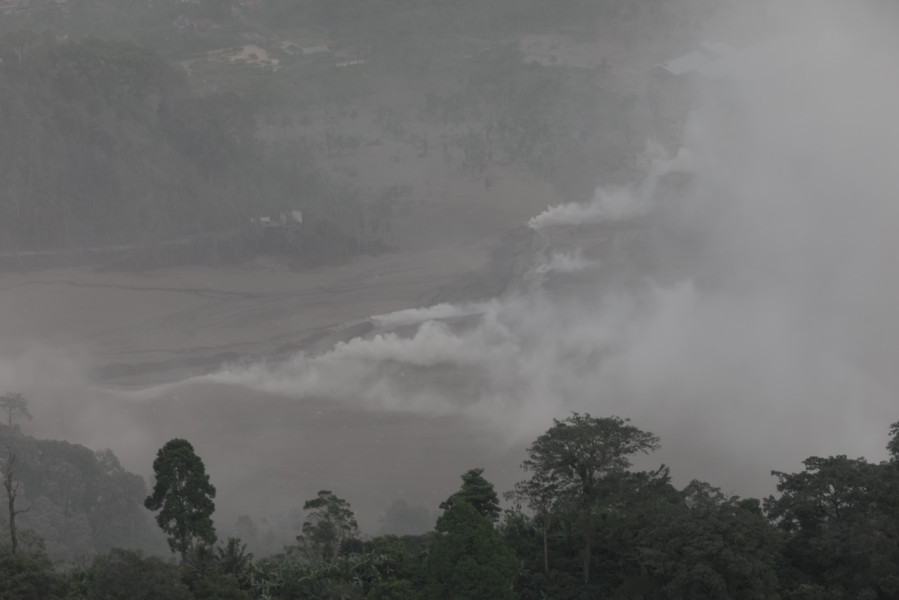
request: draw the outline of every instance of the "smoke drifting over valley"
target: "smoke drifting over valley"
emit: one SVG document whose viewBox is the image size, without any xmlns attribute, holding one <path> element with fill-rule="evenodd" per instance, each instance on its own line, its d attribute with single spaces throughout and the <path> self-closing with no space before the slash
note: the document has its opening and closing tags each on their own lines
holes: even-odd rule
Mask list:
<svg viewBox="0 0 899 600">
<path fill-rule="evenodd" d="M 879 458 L 899 387 L 895 368 L 899 339 L 894 311 L 899 302 L 896 231 L 899 191 L 894 162 L 899 154 L 899 88 L 894 78 L 896 53 L 874 21 L 836 12 L 837 18 L 792 27 L 719 63 L 716 75 L 705 82 L 703 107 L 692 113 L 685 131 L 684 147 L 668 161 L 657 147 L 647 151 L 648 177 L 637 188 L 600 189 L 590 203 L 552 206 L 528 223 L 547 241 L 522 279 L 542 275 L 541 286 L 481 303 L 436 306 L 373 317 L 374 332 L 315 355 L 300 353 L 284 363 L 227 369 L 205 378 L 297 398 L 325 398 L 371 409 L 469 417 L 516 443 L 525 443 L 570 410 L 626 415 L 663 437 L 662 458 L 673 465 L 675 475 L 707 477 L 743 494 L 769 490 L 768 469 L 793 467 L 809 453 L 846 453 Z M 686 185 L 664 185 L 668 173 L 690 172 Z"/>
<path fill-rule="evenodd" d="M 332 407 L 350 421 L 370 419 L 389 438 L 394 427 L 439 423 L 448 440 L 442 448 L 469 446 L 466 457 L 476 461 L 480 452 L 509 471 L 493 472 L 499 488 L 516 479 L 520 450 L 570 410 L 626 417 L 662 438 L 662 449 L 645 464 L 667 463 L 678 484 L 697 476 L 742 496 L 772 492 L 771 469 L 795 470 L 808 455 L 844 454 L 881 459 L 889 422 L 897 420 L 899 337 L 899 179 L 896 168 L 899 146 L 898 48 L 879 13 L 848 3 L 815 3 L 810 19 L 785 10 L 777 31 L 718 60 L 700 78 L 702 99 L 684 126 L 682 148 L 647 143 L 641 184 L 600 188 L 588 202 L 553 204 L 505 236 L 479 277 L 510 282 L 496 298 L 469 292 L 396 312 L 382 312 L 380 303 L 329 330 L 338 341 L 324 347 L 319 340 L 265 361 L 231 361 L 214 373 L 138 390 L 94 389 L 82 378 L 75 388 L 99 429 L 82 418 L 54 424 L 40 419 L 55 412 L 35 396 L 36 429 L 64 436 L 71 426 L 80 440 L 112 446 L 128 466 L 145 472 L 161 431 L 186 436 L 223 425 L 232 437 L 228 457 L 209 456 L 213 481 L 266 494 L 265 478 L 283 476 L 292 458 L 280 444 L 307 435 L 303 452 L 337 453 L 328 474 L 307 472 L 310 487 L 338 486 L 344 497 L 375 482 L 333 473 L 355 460 L 338 452 L 326 433 L 290 428 L 278 416 L 305 405 L 311 414 Z M 33 386 L 35 378 L 23 375 L 23 353 L 10 351 L 20 357 L 0 364 L 0 389 Z M 398 451 L 391 455 L 398 481 L 406 470 L 411 488 L 424 465 Z M 409 440 L 424 444 L 438 425 Z M 198 396 L 209 412 L 186 408 Z M 442 273 L 447 289 L 465 287 Z M 291 482 L 284 496 L 303 493 Z M 378 449 L 355 448 L 356 457 Z M 501 260 L 514 247 L 515 260 Z M 180 414 L 181 431 L 170 420 Z M 430 491 L 438 501 L 447 493 Z"/>
</svg>

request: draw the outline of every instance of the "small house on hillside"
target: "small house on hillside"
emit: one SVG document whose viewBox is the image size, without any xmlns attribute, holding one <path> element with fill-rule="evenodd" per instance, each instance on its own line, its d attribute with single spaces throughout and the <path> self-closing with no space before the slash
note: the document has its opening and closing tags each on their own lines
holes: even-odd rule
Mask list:
<svg viewBox="0 0 899 600">
<path fill-rule="evenodd" d="M 295 228 L 300 226 L 304 222 L 301 210 L 289 210 L 291 211 L 281 212 L 271 216 L 250 217 L 250 222 L 252 226 L 260 228 Z"/>
</svg>

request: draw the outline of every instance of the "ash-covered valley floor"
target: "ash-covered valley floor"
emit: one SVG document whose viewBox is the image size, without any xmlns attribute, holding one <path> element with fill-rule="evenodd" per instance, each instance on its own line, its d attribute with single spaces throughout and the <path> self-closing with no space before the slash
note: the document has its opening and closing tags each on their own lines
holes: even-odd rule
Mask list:
<svg viewBox="0 0 899 600">
<path fill-rule="evenodd" d="M 226 530 L 249 505 L 270 519 L 294 509 L 320 489 L 334 488 L 354 503 L 364 528 L 376 530 L 378 513 L 399 498 L 434 509 L 455 487 L 459 474 L 476 464 L 489 468 L 499 485 L 514 482 L 520 456 L 503 440 L 460 415 L 435 416 L 354 405 L 353 398 L 314 397 L 302 391 L 271 393 L 237 384 L 203 380 L 179 382 L 216 371 L 224 365 L 279 364 L 301 351 L 314 355 L 330 350 L 337 343 L 378 333 L 369 316 L 426 306 L 442 300 L 484 299 L 510 285 L 518 254 L 529 250 L 499 241 L 505 229 L 521 224 L 547 204 L 544 187 L 535 185 L 532 198 L 517 195 L 503 204 L 454 200 L 454 206 L 427 205 L 398 218 L 393 240 L 412 249 L 359 259 L 351 264 L 294 271 L 274 256 L 227 268 L 181 267 L 134 274 L 83 267 L 0 274 L 0 302 L 7 317 L 0 323 L 3 381 L 27 396 L 35 419 L 25 426 L 36 436 L 65 439 L 95 448 L 111 447 L 129 469 L 149 477 L 154 450 L 173 437 L 190 438 L 206 461 L 220 498 L 217 518 Z M 418 239 L 422 228 L 440 230 L 440 238 L 429 248 Z M 505 274 L 490 272 L 492 253 L 499 258 Z"/>
<path fill-rule="evenodd" d="M 573 406 L 606 412 L 598 397 L 583 397 L 583 403 L 551 397 L 540 408 L 537 390 L 516 356 L 535 360 L 534 345 L 546 323 L 537 321 L 517 332 L 523 314 L 601 296 L 602 286 L 641 285 L 652 266 L 641 258 L 653 225 L 641 215 L 614 221 L 595 217 L 537 227 L 527 222 L 547 205 L 536 193 L 533 198 L 515 198 L 492 214 L 476 204 L 455 208 L 454 219 L 439 207 L 424 207 L 405 216 L 411 237 L 422 227 L 438 228 L 457 243 L 402 250 L 340 266 L 291 271 L 273 257 L 227 268 L 184 267 L 129 274 L 85 267 L 0 275 L 0 295 L 5 313 L 18 316 L 0 323 L 5 381 L 28 396 L 35 418 L 28 426 L 32 433 L 114 450 L 126 468 L 149 477 L 154 450 L 173 437 L 189 438 L 206 461 L 220 498 L 216 519 L 225 530 L 248 508 L 274 523 L 321 489 L 332 489 L 353 502 L 364 529 L 376 531 L 379 514 L 398 498 L 433 510 L 453 490 L 461 473 L 474 466 L 485 467 L 500 490 L 507 489 L 521 476 L 518 467 L 529 438 Z M 578 361 L 589 370 L 598 349 L 570 347 L 550 359 Z"/>
</svg>

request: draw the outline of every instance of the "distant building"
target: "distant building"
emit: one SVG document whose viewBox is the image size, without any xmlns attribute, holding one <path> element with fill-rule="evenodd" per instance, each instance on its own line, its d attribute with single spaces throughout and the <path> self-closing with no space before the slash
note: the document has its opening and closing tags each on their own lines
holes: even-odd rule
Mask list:
<svg viewBox="0 0 899 600">
<path fill-rule="evenodd" d="M 272 216 L 267 216 L 251 217 L 250 220 L 251 225 L 262 228 L 296 227 L 303 223 L 303 218 L 301 210 L 291 210 L 287 212 L 282 212 Z"/>
<path fill-rule="evenodd" d="M 353 66 L 357 66 L 364 65 L 368 62 L 364 59 L 349 59 L 351 60 L 340 61 L 335 63 L 335 67 L 342 68 Z"/>
<path fill-rule="evenodd" d="M 211 31 L 221 29 L 221 25 L 210 19 L 206 18 L 190 18 L 180 14 L 174 21 L 174 28 L 180 31 L 201 32 Z"/>
</svg>

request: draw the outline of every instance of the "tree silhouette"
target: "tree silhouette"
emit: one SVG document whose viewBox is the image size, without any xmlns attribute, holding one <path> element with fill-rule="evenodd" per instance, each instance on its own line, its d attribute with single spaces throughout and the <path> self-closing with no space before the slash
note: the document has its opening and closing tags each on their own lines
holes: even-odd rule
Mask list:
<svg viewBox="0 0 899 600">
<path fill-rule="evenodd" d="M 145 507 L 152 511 L 160 511 L 155 519 L 168 538 L 168 543 L 172 552 L 180 552 L 183 561 L 189 551 L 195 547 L 196 542 L 215 543 L 216 536 L 211 517 L 215 508 L 213 500 L 216 490 L 210 483 L 202 460 L 196 455 L 192 446 L 187 440 L 176 438 L 166 443 L 159 451 L 153 465 L 156 481 L 152 494 L 145 499 Z"/>
<path fill-rule="evenodd" d="M 0 396 L 0 410 L 6 412 L 7 420 L 7 425 L 11 431 L 16 429 L 14 426 L 14 417 L 19 416 L 31 419 L 32 417 L 27 407 L 27 402 L 22 394 L 18 393 L 9 393 L 4 395 Z"/>
<path fill-rule="evenodd" d="M 469 502 L 459 501 L 450 505 L 437 521 L 436 530 L 437 534 L 429 550 L 426 567 L 425 598 L 463 598 L 471 600 L 501 600 L 514 598 L 513 584 L 519 568 L 512 549 L 504 545 L 489 519 L 478 513 L 477 509 Z"/>
<path fill-rule="evenodd" d="M 497 520 L 501 512 L 499 504 L 499 499 L 492 484 L 483 477 L 484 468 L 474 468 L 461 475 L 463 482 L 461 489 L 453 494 L 450 498 L 440 504 L 441 510 L 446 510 L 459 501 L 463 501 L 472 505 L 480 515 L 493 522 Z"/>
<path fill-rule="evenodd" d="M 659 447 L 659 437 L 629 424 L 629 420 L 617 417 L 597 418 L 575 412 L 564 421 L 554 420 L 554 425 L 527 449 L 528 458 L 521 464 L 523 469 L 532 473 L 531 485 L 537 490 L 555 490 L 560 499 L 569 499 L 578 507 L 583 527 L 583 576 L 585 584 L 590 582 L 590 565 L 592 556 L 592 518 L 594 510 L 611 490 L 610 481 L 625 472 L 630 465 L 630 457 L 635 454 L 653 451 Z M 549 501 L 544 497 L 541 502 Z"/>
<path fill-rule="evenodd" d="M 14 466 L 17 456 L 15 448 L 11 446 L 7 448 L 7 455 L 3 468 L 3 485 L 7 495 L 8 523 L 10 539 L 10 549 L 12 554 L 16 554 L 17 550 L 18 542 L 16 523 L 16 516 L 28 511 L 30 507 L 23 509 L 16 509 L 15 504 L 18 494 L 20 482 L 14 479 Z"/>
</svg>

